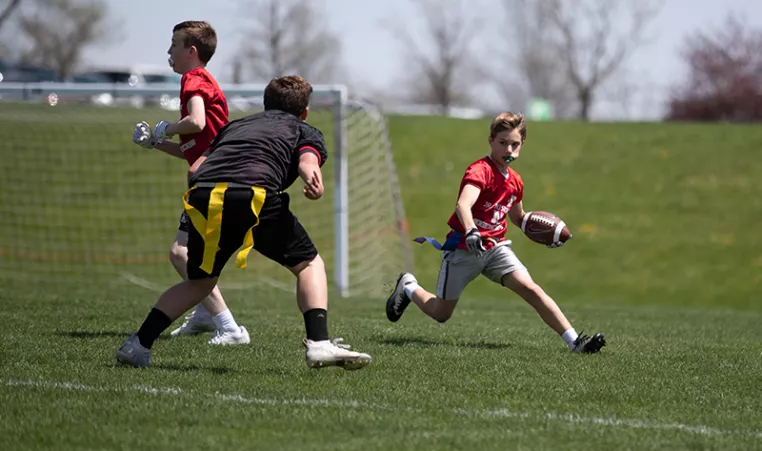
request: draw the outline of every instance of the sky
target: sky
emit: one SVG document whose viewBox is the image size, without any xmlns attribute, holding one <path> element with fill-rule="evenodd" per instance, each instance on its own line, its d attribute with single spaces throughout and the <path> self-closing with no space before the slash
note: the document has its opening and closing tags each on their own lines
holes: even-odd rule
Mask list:
<svg viewBox="0 0 762 451">
<path fill-rule="evenodd" d="M 762 0 L 665 0 L 663 7 L 648 29 L 648 41 L 629 60 L 621 78 L 636 87 L 625 108 L 622 101 L 607 101 L 607 94 L 600 95 L 593 109 L 594 116 L 604 118 L 652 119 L 661 116 L 669 87 L 679 82 L 685 74 L 679 55 L 685 36 L 694 31 L 713 27 L 721 23 L 728 12 L 738 13 L 751 26 L 762 27 Z M 208 68 L 222 82 L 230 81 L 231 68 L 245 25 L 239 0 L 109 0 L 112 17 L 119 18 L 123 24 L 114 44 L 89 49 L 85 55 L 87 62 L 95 65 L 118 64 L 122 65 L 151 64 L 166 66 L 166 53 L 173 25 L 184 20 L 199 19 L 211 22 L 218 34 L 218 49 Z M 337 34 L 342 43 L 344 64 L 356 89 L 365 93 L 392 89 L 400 81 L 406 62 L 398 42 L 390 33 L 386 23 L 391 20 L 411 31 L 413 35 L 423 38 L 422 22 L 410 0 L 315 0 L 323 10 L 327 27 Z M 483 21 L 489 21 L 491 7 L 498 0 L 471 0 L 475 14 L 482 13 Z M 484 25 L 507 26 L 511 24 L 494 23 Z"/>
</svg>

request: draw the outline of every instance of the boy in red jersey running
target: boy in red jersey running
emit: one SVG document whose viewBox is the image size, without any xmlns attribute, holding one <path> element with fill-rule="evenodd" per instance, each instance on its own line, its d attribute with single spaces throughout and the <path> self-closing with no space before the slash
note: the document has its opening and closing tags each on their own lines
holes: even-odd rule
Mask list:
<svg viewBox="0 0 762 451">
<path fill-rule="evenodd" d="M 175 72 L 182 75 L 180 94 L 181 106 L 181 120 L 175 123 L 160 121 L 153 132 L 147 122 L 136 124 L 133 141 L 144 148 L 155 148 L 177 158 L 184 158 L 191 166 L 207 150 L 220 129 L 228 123 L 228 108 L 225 96 L 215 80 L 205 67 L 215 52 L 217 43 L 216 32 L 208 23 L 201 21 L 185 21 L 174 26 L 169 51 L 169 64 Z M 251 341 L 246 328 L 238 325 L 226 305 L 218 287 L 215 286 L 211 294 L 196 306 L 195 310 L 180 327 L 172 332 L 170 336 L 189 335 L 215 331 L 209 344 L 246 344 Z M 183 211 L 175 239 L 170 248 L 170 261 L 183 279 L 187 279 L 188 249 L 187 251 L 189 219 Z M 179 135 L 179 143 L 164 140 L 174 135 Z"/>
<path fill-rule="evenodd" d="M 468 166 L 461 182 L 455 211 L 447 221 L 451 230 L 443 246 L 431 238 L 415 239 L 419 242 L 427 240 L 444 252 L 435 294 L 428 292 L 419 285 L 413 274 L 402 273 L 386 305 L 387 318 L 393 322 L 398 321 L 411 300 L 427 315 L 442 323 L 450 318 L 465 287 L 480 274 L 514 291 L 535 309 L 548 326 L 560 335 L 573 352 L 596 353 L 606 344 L 603 334 L 578 335 L 558 306 L 531 277 L 510 246 L 511 240 L 505 240 L 506 216 L 519 228 L 525 215 L 523 207 L 523 183 L 518 173 L 508 166 L 518 157 L 526 137 L 526 126 L 523 115 L 507 112 L 498 115 L 491 123 L 489 136 L 490 154 Z M 548 247 L 559 247 L 564 243 L 558 242 Z"/>
</svg>

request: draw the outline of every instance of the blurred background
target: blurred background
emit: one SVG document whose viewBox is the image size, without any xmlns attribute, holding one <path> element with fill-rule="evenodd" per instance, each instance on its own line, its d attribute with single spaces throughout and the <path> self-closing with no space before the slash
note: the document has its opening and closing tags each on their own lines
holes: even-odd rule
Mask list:
<svg viewBox="0 0 762 451">
<path fill-rule="evenodd" d="M 368 99 L 390 111 L 411 114 L 443 114 L 468 118 L 505 109 L 521 110 L 538 119 L 571 118 L 598 121 L 658 121 L 664 119 L 758 120 L 762 114 L 762 3 L 754 0 L 587 1 L 549 0 L 391 0 L 380 2 L 357 0 L 226 0 L 208 1 L 6 0 L 0 2 L 0 69 L 6 81 L 36 81 L 117 82 L 152 83 L 176 80 L 165 62 L 173 24 L 189 19 L 210 21 L 219 35 L 218 50 L 208 67 L 221 83 L 264 83 L 277 74 L 300 73 L 315 83 L 343 83 L 354 96 Z"/>
</svg>

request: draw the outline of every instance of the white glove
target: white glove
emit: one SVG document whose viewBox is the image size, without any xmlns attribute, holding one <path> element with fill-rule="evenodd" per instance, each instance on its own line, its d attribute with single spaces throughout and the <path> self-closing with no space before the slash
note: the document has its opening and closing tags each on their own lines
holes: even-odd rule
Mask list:
<svg viewBox="0 0 762 451">
<path fill-rule="evenodd" d="M 556 241 L 556 242 L 546 245 L 547 247 L 552 249 L 555 248 L 561 247 L 565 244 L 564 243 L 563 241 Z"/>
<path fill-rule="evenodd" d="M 170 122 L 166 121 L 160 121 L 156 126 L 155 128 L 154 135 L 157 139 L 162 140 L 170 136 L 166 132 L 167 128 L 170 124 Z"/>
<path fill-rule="evenodd" d="M 143 122 L 136 124 L 135 130 L 133 136 L 133 142 L 138 145 L 145 148 L 153 148 L 159 143 L 163 141 L 153 135 L 150 125 L 144 121 Z"/>
<path fill-rule="evenodd" d="M 486 250 L 482 244 L 482 238 L 480 233 L 477 228 L 471 228 L 467 233 L 465 237 L 467 247 L 469 252 L 470 252 L 477 256 L 481 256 Z"/>
</svg>

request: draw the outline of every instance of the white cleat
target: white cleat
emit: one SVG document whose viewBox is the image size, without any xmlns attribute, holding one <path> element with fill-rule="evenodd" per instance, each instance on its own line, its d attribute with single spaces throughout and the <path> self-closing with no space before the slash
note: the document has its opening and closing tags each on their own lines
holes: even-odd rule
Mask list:
<svg viewBox="0 0 762 451">
<path fill-rule="evenodd" d="M 137 333 L 132 333 L 128 339 L 116 350 L 115 357 L 118 364 L 129 365 L 138 368 L 147 368 L 150 364 L 150 350 L 142 346 L 136 334 Z"/>
<path fill-rule="evenodd" d="M 305 339 L 304 344 L 306 348 L 306 361 L 309 368 L 319 368 L 331 366 L 336 366 L 344 368 L 346 370 L 358 370 L 370 364 L 372 360 L 370 355 L 349 350 L 350 346 L 342 343 L 343 338 L 335 338 L 334 340 L 314 341 Z"/>
<path fill-rule="evenodd" d="M 216 345 L 250 344 L 250 337 L 248 332 L 245 327 L 239 325 L 239 330 L 237 333 L 233 332 L 217 330 L 208 342 L 209 344 Z"/>
<path fill-rule="evenodd" d="M 215 325 L 210 315 L 200 317 L 194 313 L 186 316 L 186 321 L 178 328 L 172 331 L 170 335 L 171 337 L 175 337 L 183 335 L 197 335 L 202 333 L 215 331 Z"/>
</svg>

